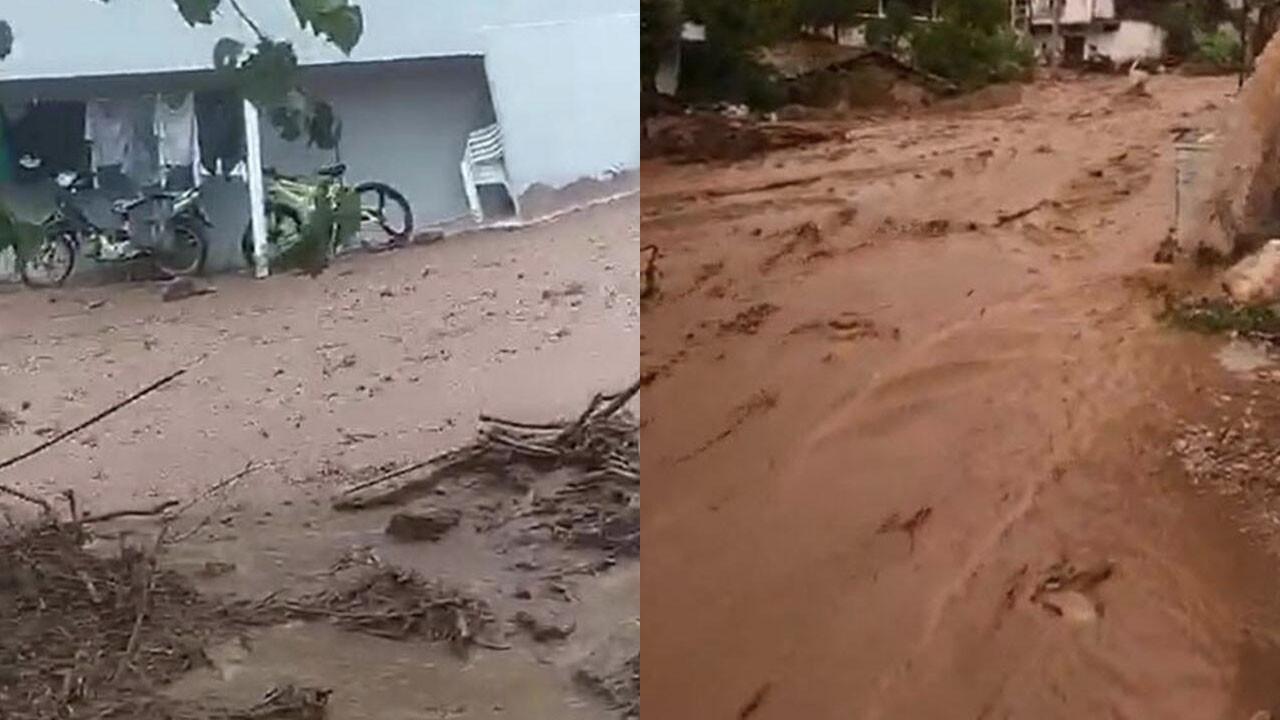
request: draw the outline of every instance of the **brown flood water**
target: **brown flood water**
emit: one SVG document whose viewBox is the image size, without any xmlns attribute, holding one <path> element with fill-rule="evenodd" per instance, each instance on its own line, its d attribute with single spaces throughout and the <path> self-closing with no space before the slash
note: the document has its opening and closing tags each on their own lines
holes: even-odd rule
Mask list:
<svg viewBox="0 0 1280 720">
<path fill-rule="evenodd" d="M 644 394 L 644 703 L 652 717 L 674 720 L 710 718 L 1246 718 L 1275 704 L 1277 577 L 1272 560 L 1237 531 L 1226 503 L 1194 494 L 1168 452 L 1177 418 L 1203 414 L 1226 375 L 1214 359 L 1215 342 L 1168 331 L 1154 320 L 1152 255 L 1173 221 L 1173 129 L 1212 123 L 1234 87 L 1230 79 L 1155 77 L 1149 98 L 1126 96 L 1123 78 L 1029 86 L 1020 103 L 1000 109 L 851 123 L 843 140 L 725 166 L 648 164 L 644 171 L 644 241 L 660 248 L 660 296 L 644 308 L 642 362 L 655 378 Z"/>
</svg>

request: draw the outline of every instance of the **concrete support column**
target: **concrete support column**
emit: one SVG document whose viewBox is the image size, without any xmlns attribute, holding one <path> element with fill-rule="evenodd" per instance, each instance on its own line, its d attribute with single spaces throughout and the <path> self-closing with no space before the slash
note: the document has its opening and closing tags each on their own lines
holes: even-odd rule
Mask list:
<svg viewBox="0 0 1280 720">
<path fill-rule="evenodd" d="M 244 118 L 247 153 L 247 169 L 250 204 L 250 222 L 254 248 L 254 262 L 255 278 L 266 278 L 269 274 L 269 267 L 267 241 L 267 222 L 265 213 L 266 203 L 262 159 L 260 120 L 258 109 L 250 101 L 244 100 Z"/>
</svg>

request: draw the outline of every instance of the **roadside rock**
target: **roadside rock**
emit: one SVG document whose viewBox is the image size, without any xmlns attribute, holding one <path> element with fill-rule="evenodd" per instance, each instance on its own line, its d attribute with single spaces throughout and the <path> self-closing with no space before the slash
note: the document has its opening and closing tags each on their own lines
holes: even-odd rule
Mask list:
<svg viewBox="0 0 1280 720">
<path fill-rule="evenodd" d="M 584 688 L 596 694 L 622 713 L 624 718 L 640 718 L 640 673 L 639 632 L 616 634 L 594 650 L 574 671 L 574 680 Z"/>
<path fill-rule="evenodd" d="M 1223 279 L 1223 288 L 1231 298 L 1237 302 L 1249 304 L 1271 302 L 1280 297 L 1280 240 L 1274 239 L 1269 241 L 1258 251 L 1240 261 L 1226 272 Z"/>
<path fill-rule="evenodd" d="M 431 508 L 423 511 L 397 513 L 391 517 L 385 530 L 387 535 L 402 541 L 437 541 L 461 521 L 461 513 L 457 510 L 441 508 Z"/>
<path fill-rule="evenodd" d="M 514 623 L 523 630 L 527 632 L 534 641 L 541 643 L 564 640 L 570 636 L 576 629 L 576 623 L 570 620 L 566 620 L 554 613 L 537 613 L 526 610 L 520 610 L 514 615 Z"/>
<path fill-rule="evenodd" d="M 178 277 L 165 283 L 161 292 L 162 299 L 165 303 L 184 299 L 195 296 L 210 294 L 216 292 L 214 288 L 200 285 L 193 279 L 189 277 Z"/>
</svg>

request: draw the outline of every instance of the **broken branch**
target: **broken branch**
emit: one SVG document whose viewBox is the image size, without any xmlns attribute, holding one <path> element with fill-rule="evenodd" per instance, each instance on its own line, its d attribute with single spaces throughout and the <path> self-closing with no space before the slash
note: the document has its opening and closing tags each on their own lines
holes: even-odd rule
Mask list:
<svg viewBox="0 0 1280 720">
<path fill-rule="evenodd" d="M 47 449 L 86 428 L 100 421 L 164 386 L 188 371 L 185 367 L 169 374 L 75 426 L 24 452 L 0 462 L 0 472 Z M 40 500 L 34 500 L 28 496 L 10 491 L 10 493 L 41 505 L 48 509 L 48 503 Z"/>
</svg>

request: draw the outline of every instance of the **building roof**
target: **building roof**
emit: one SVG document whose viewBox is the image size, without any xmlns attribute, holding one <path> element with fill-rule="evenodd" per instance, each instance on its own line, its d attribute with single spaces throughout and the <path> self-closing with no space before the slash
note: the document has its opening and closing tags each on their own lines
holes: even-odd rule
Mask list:
<svg viewBox="0 0 1280 720">
<path fill-rule="evenodd" d="M 228 8 L 221 9 L 212 26 L 187 27 L 171 2 L 160 0 L 114 0 L 108 3 L 79 0 L 24 0 L 3 3 L 0 17 L 12 24 L 16 39 L 12 55 L 0 62 L 0 81 L 177 72 L 209 69 L 212 65 L 212 47 L 222 37 L 232 37 L 251 45 L 254 36 Z M 241 0 L 241 4 L 268 34 L 293 41 L 301 63 L 313 65 L 348 61 L 363 62 L 485 54 L 485 29 L 497 26 L 555 23 L 616 14 L 636 14 L 636 0 L 360 0 L 365 18 L 365 35 L 350 57 L 299 27 L 287 0 Z"/>
</svg>

